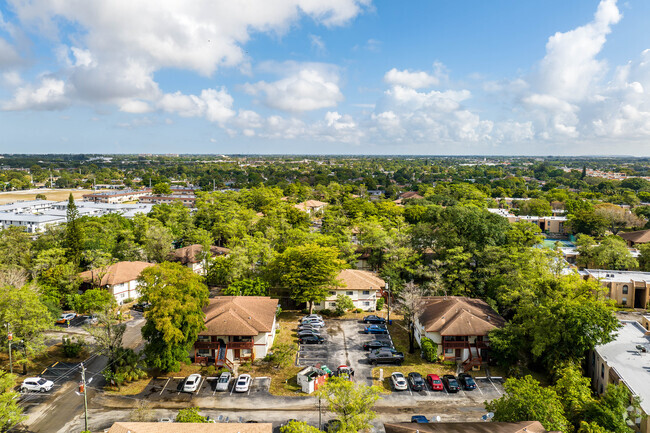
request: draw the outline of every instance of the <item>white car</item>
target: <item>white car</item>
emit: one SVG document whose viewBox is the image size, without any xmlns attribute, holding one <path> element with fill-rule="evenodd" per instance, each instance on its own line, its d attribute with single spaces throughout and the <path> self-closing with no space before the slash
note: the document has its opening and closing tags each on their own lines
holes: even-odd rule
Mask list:
<svg viewBox="0 0 650 433">
<path fill-rule="evenodd" d="M 75 318 L 76 318 L 77 315 L 74 313 L 64 313 L 58 318 L 59 319 L 55 322 L 59 324 L 64 324 L 70 321 Z"/>
<path fill-rule="evenodd" d="M 21 392 L 33 391 L 34 392 L 41 392 L 43 393 L 51 390 L 54 384 L 52 381 L 43 378 L 37 377 L 31 377 L 33 378 L 28 378 L 24 380 L 20 388 Z"/>
<path fill-rule="evenodd" d="M 323 317 L 321 315 L 315 314 L 311 314 L 306 316 L 301 320 L 316 319 L 322 321 L 323 321 Z"/>
<path fill-rule="evenodd" d="M 191 374 L 186 380 L 183 387 L 183 391 L 186 392 L 195 392 L 198 388 L 201 382 L 201 375 L 199 374 Z"/>
<path fill-rule="evenodd" d="M 398 391 L 408 390 L 408 385 L 406 379 L 402 373 L 398 372 L 394 372 L 391 376 L 391 381 L 393 385 L 393 388 Z"/>
<path fill-rule="evenodd" d="M 246 392 L 249 390 L 252 379 L 250 375 L 246 374 L 241 374 L 237 379 L 235 386 L 235 392 Z"/>
<path fill-rule="evenodd" d="M 301 322 L 302 325 L 308 324 L 314 327 L 324 327 L 325 325 L 324 321 L 321 319 L 310 318 L 312 319 L 303 319 Z"/>
</svg>

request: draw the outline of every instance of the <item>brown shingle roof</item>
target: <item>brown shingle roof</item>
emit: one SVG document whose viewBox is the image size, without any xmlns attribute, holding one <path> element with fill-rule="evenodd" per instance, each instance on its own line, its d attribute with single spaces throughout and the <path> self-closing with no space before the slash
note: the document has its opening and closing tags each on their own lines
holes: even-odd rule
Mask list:
<svg viewBox="0 0 650 433">
<path fill-rule="evenodd" d="M 108 431 L 108 433 L 272 433 L 273 429 L 271 423 L 170 423 L 148 422 L 116 422 Z"/>
<path fill-rule="evenodd" d="M 209 305 L 204 308 L 206 329 L 200 335 L 247 336 L 255 336 L 261 333 L 272 331 L 273 325 L 278 304 L 278 300 L 267 297 L 239 296 L 224 296 L 209 299 Z"/>
<path fill-rule="evenodd" d="M 344 269 L 338 274 L 337 279 L 343 283 L 342 289 L 357 290 L 378 290 L 385 286 L 385 281 L 375 275 L 371 272 L 363 270 L 351 269 Z"/>
<path fill-rule="evenodd" d="M 317 200 L 307 200 L 307 201 L 299 203 L 294 205 L 294 207 L 300 210 L 306 211 L 307 209 L 311 209 L 328 205 L 328 203 L 319 201 Z"/>
<path fill-rule="evenodd" d="M 155 264 L 141 261 L 122 261 L 106 267 L 98 268 L 83 272 L 79 274 L 80 278 L 86 283 L 90 283 L 101 286 L 111 285 L 110 286 L 136 280 L 144 269 L 151 266 L 155 266 Z M 101 284 L 98 284 L 100 276 L 101 278 Z"/>
<path fill-rule="evenodd" d="M 194 244 L 192 245 L 174 250 L 171 254 L 169 260 L 175 262 L 179 262 L 184 265 L 191 263 L 198 263 L 199 261 L 197 256 L 203 249 L 202 245 L 198 244 Z M 231 251 L 227 248 L 214 246 L 211 246 L 210 249 L 212 256 L 223 255 L 227 255 Z"/>
<path fill-rule="evenodd" d="M 488 304 L 481 300 L 463 297 L 428 297 L 423 299 L 424 305 L 422 312 L 418 318 L 426 332 L 437 332 L 444 336 L 476 336 L 487 335 L 490 330 L 504 326 L 505 320 L 494 311 Z"/>
<path fill-rule="evenodd" d="M 425 198 L 417 193 L 418 192 L 413 191 L 409 191 L 400 195 L 400 198 L 405 199 L 422 199 Z"/>
<path fill-rule="evenodd" d="M 627 241 L 630 241 L 636 243 L 646 243 L 650 242 L 650 230 L 641 230 L 637 231 L 622 233 L 618 233 L 619 236 Z"/>
<path fill-rule="evenodd" d="M 384 426 L 386 433 L 413 433 L 417 431 L 424 433 L 550 433 L 542 425 L 539 421 L 524 421 L 520 422 L 468 422 L 464 423 L 458 422 L 432 423 L 427 424 L 421 423 L 385 423 Z"/>
</svg>

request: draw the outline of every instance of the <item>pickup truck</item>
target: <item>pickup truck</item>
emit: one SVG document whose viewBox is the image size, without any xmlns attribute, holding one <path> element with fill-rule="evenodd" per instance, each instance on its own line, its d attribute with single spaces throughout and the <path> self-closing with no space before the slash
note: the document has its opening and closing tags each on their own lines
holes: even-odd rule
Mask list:
<svg viewBox="0 0 650 433">
<path fill-rule="evenodd" d="M 370 353 L 368 356 L 368 360 L 371 364 L 376 365 L 380 363 L 390 363 L 398 365 L 401 365 L 404 359 L 404 354 L 401 352 L 397 352 L 390 350 L 381 350 L 381 349 Z"/>
</svg>

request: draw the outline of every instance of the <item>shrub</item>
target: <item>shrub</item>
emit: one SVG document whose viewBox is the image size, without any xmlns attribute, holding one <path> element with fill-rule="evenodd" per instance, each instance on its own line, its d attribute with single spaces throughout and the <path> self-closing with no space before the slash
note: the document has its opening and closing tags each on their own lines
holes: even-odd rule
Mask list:
<svg viewBox="0 0 650 433">
<path fill-rule="evenodd" d="M 437 353 L 438 349 L 438 345 L 430 339 L 426 337 L 421 338 L 422 352 L 424 359 L 430 362 L 436 362 L 438 359 L 438 355 Z"/>
<path fill-rule="evenodd" d="M 376 308 L 378 311 L 382 310 L 385 304 L 385 300 L 382 296 L 381 298 L 377 299 L 376 304 Z"/>
<path fill-rule="evenodd" d="M 320 314 L 324 316 L 330 316 L 332 313 L 333 312 L 329 309 L 324 309 L 320 311 Z"/>
<path fill-rule="evenodd" d="M 276 310 L 276 317 L 279 317 L 282 312 L 282 309 L 279 305 Z"/>
<path fill-rule="evenodd" d="M 124 304 L 128 304 L 134 301 L 134 299 L 132 298 L 127 298 L 121 303 Z"/>
<path fill-rule="evenodd" d="M 342 294 L 338 294 L 336 300 L 336 312 L 338 316 L 344 315 L 345 311 L 354 309 L 354 304 L 352 300 L 349 296 Z"/>
<path fill-rule="evenodd" d="M 310 314 L 310 310 L 308 308 L 304 308 L 306 309 L 301 310 L 301 313 L 306 315 Z"/>
<path fill-rule="evenodd" d="M 206 375 L 209 376 L 214 376 L 214 375 L 216 371 L 216 367 L 213 365 L 211 365 L 206 368 Z"/>
<path fill-rule="evenodd" d="M 363 311 L 363 309 L 359 308 L 357 308 L 353 311 L 356 313 L 362 313 Z"/>
<path fill-rule="evenodd" d="M 71 338 L 67 338 L 63 337 L 62 342 L 63 346 L 62 347 L 63 355 L 68 358 L 74 358 L 78 356 L 83 348 L 84 343 L 78 338 L 75 342 Z"/>
</svg>

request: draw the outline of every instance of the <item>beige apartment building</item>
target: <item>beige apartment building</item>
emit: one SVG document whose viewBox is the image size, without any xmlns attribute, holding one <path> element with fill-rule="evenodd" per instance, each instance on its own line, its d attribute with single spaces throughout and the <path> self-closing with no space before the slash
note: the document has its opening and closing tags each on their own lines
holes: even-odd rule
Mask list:
<svg viewBox="0 0 650 433">
<path fill-rule="evenodd" d="M 608 297 L 613 300 L 619 305 L 636 308 L 645 308 L 650 300 L 650 272 L 601 270 L 585 269 L 584 272 L 587 279 L 591 279 L 599 281 L 602 285 L 608 289 Z"/>
</svg>

